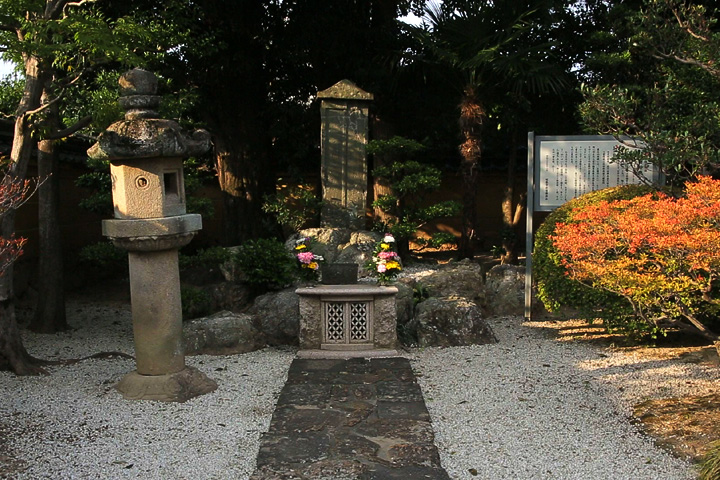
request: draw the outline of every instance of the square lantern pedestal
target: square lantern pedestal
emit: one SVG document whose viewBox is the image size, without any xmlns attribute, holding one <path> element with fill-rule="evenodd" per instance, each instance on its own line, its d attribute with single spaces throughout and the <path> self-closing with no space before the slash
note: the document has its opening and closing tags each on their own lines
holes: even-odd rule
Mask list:
<svg viewBox="0 0 720 480">
<path fill-rule="evenodd" d="M 300 306 L 299 358 L 340 358 L 397 356 L 396 310 L 395 303 L 397 288 L 373 285 L 353 284 L 355 285 L 321 285 L 296 289 Z"/>
</svg>

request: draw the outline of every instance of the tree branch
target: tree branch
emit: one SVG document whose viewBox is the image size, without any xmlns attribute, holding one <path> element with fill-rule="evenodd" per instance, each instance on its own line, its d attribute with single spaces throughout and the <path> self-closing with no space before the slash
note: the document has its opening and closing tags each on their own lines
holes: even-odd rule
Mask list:
<svg viewBox="0 0 720 480">
<path fill-rule="evenodd" d="M 93 3 L 97 0 L 79 0 L 81 1 L 73 2 L 68 2 L 63 8 L 63 16 L 67 15 L 66 14 L 66 8 L 71 7 L 80 7 L 83 5 L 87 3 Z"/>
<path fill-rule="evenodd" d="M 677 9 L 673 9 L 673 13 L 678 23 L 678 25 L 694 38 L 707 42 L 710 40 L 706 37 L 698 34 L 694 32 L 691 28 L 688 23 L 682 20 L 679 13 Z"/>
<path fill-rule="evenodd" d="M 85 127 L 89 125 L 92 120 L 92 115 L 87 115 L 79 120 L 73 125 L 69 127 L 59 131 L 54 132 L 45 136 L 45 139 L 52 140 L 56 140 L 64 138 L 70 136 Z"/>
<path fill-rule="evenodd" d="M 57 19 L 60 11 L 62 11 L 69 0 L 57 0 L 53 1 L 48 1 L 45 8 L 44 17 L 46 20 L 53 19 Z"/>
<path fill-rule="evenodd" d="M 45 110 L 52 105 L 56 103 L 60 100 L 61 96 L 62 95 L 58 95 L 58 96 L 48 102 L 33 110 L 31 110 L 24 112 L 23 117 L 27 117 L 41 112 Z"/>
<path fill-rule="evenodd" d="M 668 59 L 676 61 L 683 64 L 696 66 L 704 70 L 710 74 L 716 77 L 720 78 L 720 70 L 714 68 L 698 60 L 691 58 L 686 58 L 680 57 L 676 55 L 666 54 L 661 52 L 657 52 L 654 57 L 658 59 Z"/>
</svg>

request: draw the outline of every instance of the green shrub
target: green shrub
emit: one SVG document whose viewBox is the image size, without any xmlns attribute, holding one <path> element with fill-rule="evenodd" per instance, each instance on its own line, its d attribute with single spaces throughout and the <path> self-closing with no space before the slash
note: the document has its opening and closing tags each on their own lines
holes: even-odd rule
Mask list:
<svg viewBox="0 0 720 480">
<path fill-rule="evenodd" d="M 622 329 L 624 324 L 631 331 L 641 326 L 632 324 L 632 310 L 625 300 L 618 295 L 604 290 L 592 288 L 567 278 L 559 253 L 554 247 L 549 237 L 555 234 L 555 224 L 572 222 L 574 212 L 581 207 L 601 202 L 634 198 L 655 191 L 652 187 L 640 185 L 628 185 L 591 192 L 568 202 L 552 212 L 537 230 L 535 237 L 533 255 L 533 274 L 536 282 L 538 298 L 549 312 L 558 311 L 562 306 L 578 309 L 580 315 L 588 319 L 603 318 L 608 328 Z"/>
<path fill-rule="evenodd" d="M 435 219 L 453 217 L 459 213 L 461 205 L 454 201 L 444 201 L 428 205 L 425 200 L 429 194 L 439 189 L 441 185 L 442 173 L 439 169 L 419 160 L 420 154 L 425 150 L 425 146 L 413 140 L 395 136 L 388 140 L 371 140 L 367 148 L 368 153 L 376 156 L 377 165 L 372 174 L 386 183 L 392 194 L 379 196 L 371 205 L 388 215 L 386 221 L 373 229 L 392 234 L 398 242 L 398 249 L 401 257 L 409 253 L 408 243 L 422 226 Z M 454 237 L 442 234 L 434 240 L 436 245 L 454 242 Z"/>
<path fill-rule="evenodd" d="M 179 256 L 179 264 L 181 270 L 192 268 L 204 268 L 211 269 L 216 268 L 223 263 L 232 259 L 233 255 L 227 248 L 221 247 L 212 247 L 205 249 L 198 250 L 194 255 L 188 255 L 181 252 Z"/>
<path fill-rule="evenodd" d="M 287 250 L 282 242 L 275 239 L 259 239 L 247 241 L 240 245 L 233 259 L 244 274 L 249 285 L 261 290 L 275 290 L 283 288 L 293 281 L 296 269 L 296 260 Z"/>
<path fill-rule="evenodd" d="M 112 242 L 107 241 L 89 245 L 82 248 L 79 253 L 79 258 L 80 262 L 86 265 L 105 270 L 109 273 L 117 273 L 127 270 L 128 265 L 127 252 L 115 247 Z"/>
<path fill-rule="evenodd" d="M 299 187 L 294 187 L 279 192 L 273 195 L 265 195 L 262 210 L 273 215 L 279 224 L 292 232 L 296 232 L 308 224 L 312 223 L 318 219 L 323 200 L 318 199 L 313 191 Z"/>
<path fill-rule="evenodd" d="M 181 286 L 182 319 L 185 320 L 206 316 L 210 313 L 212 306 L 212 300 L 209 293 L 200 288 L 187 286 Z"/>
<path fill-rule="evenodd" d="M 698 479 L 701 480 L 720 480 L 720 440 L 712 443 L 710 448 L 705 455 L 701 464 L 701 467 Z"/>
<path fill-rule="evenodd" d="M 445 232 L 437 232 L 432 234 L 429 238 L 425 238 L 419 237 L 414 240 L 419 245 L 423 247 L 427 247 L 436 249 L 441 247 L 445 245 L 453 245 L 457 244 L 457 237 L 451 233 Z"/>
</svg>

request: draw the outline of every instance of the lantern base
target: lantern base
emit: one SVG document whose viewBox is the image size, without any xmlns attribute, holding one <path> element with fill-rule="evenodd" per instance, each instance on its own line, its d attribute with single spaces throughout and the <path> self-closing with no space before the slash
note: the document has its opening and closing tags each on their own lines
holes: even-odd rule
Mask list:
<svg viewBox="0 0 720 480">
<path fill-rule="evenodd" d="M 134 371 L 126 374 L 115 387 L 127 400 L 147 400 L 165 402 L 184 402 L 192 398 L 212 392 L 217 389 L 217 383 L 209 378 L 203 373 L 192 367 L 186 367 L 182 370 L 175 373 L 163 375 L 141 375 Z"/>
</svg>

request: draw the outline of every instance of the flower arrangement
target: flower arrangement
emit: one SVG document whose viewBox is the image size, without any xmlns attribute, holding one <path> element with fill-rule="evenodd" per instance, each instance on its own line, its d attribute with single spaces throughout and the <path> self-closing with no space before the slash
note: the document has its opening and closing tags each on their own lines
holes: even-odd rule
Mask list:
<svg viewBox="0 0 720 480">
<path fill-rule="evenodd" d="M 402 265 L 400 257 L 396 250 L 396 245 L 394 237 L 390 234 L 385 234 L 382 240 L 376 244 L 372 260 L 368 263 L 367 268 L 373 275 L 376 275 L 381 282 L 390 282 L 402 269 Z"/>
<path fill-rule="evenodd" d="M 324 257 L 314 254 L 311 250 L 311 239 L 307 236 L 296 241 L 296 244 L 294 248 L 294 254 L 296 257 L 301 278 L 308 280 L 317 280 L 319 266 L 319 262 L 324 261 Z"/>
</svg>

